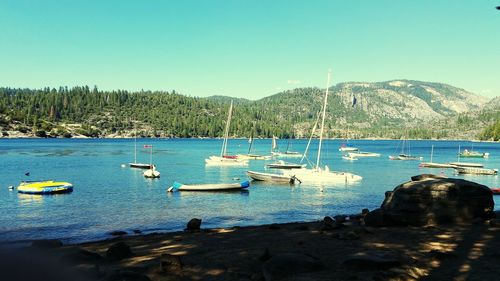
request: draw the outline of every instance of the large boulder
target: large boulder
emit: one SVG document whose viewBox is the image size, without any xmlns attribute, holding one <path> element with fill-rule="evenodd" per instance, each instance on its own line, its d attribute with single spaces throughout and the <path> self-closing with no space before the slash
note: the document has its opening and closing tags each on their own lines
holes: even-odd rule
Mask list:
<svg viewBox="0 0 500 281">
<path fill-rule="evenodd" d="M 386 197 L 380 209 L 376 210 L 376 216 L 370 216 L 371 211 L 365 218 L 365 224 L 370 225 L 369 221 L 375 222 L 373 226 L 392 225 L 410 225 L 417 226 L 448 223 L 465 223 L 470 222 L 475 218 L 491 218 L 493 215 L 494 203 L 491 190 L 486 186 L 473 182 L 461 179 L 434 177 L 426 175 L 412 177 L 413 180 L 402 184 L 398 186 L 391 192 L 386 192 Z"/>
</svg>

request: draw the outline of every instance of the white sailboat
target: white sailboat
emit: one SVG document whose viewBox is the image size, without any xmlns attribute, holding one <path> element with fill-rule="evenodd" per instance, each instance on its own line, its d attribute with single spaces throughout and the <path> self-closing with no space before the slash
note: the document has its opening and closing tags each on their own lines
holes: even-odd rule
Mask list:
<svg viewBox="0 0 500 281">
<path fill-rule="evenodd" d="M 152 160 L 153 150 L 153 145 L 144 145 L 144 148 L 150 148 L 150 168 L 143 173 L 144 177 L 149 178 L 159 178 L 160 176 L 160 172 L 156 170 L 156 166 L 154 165 Z"/>
<path fill-rule="evenodd" d="M 430 162 L 423 162 L 419 164 L 419 167 L 426 168 L 453 168 L 457 166 L 455 166 L 450 164 L 436 163 L 433 162 L 433 157 L 434 145 L 432 145 L 431 148 Z"/>
<path fill-rule="evenodd" d="M 247 154 L 238 154 L 237 157 L 238 159 L 259 160 L 268 160 L 272 158 L 272 156 L 268 155 L 261 155 L 252 153 L 253 144 L 254 140 L 253 131 L 252 134 L 248 141 L 249 143 L 249 148 Z"/>
<path fill-rule="evenodd" d="M 347 126 L 346 134 L 346 138 L 344 144 L 343 142 L 339 148 L 339 151 L 344 152 L 352 152 L 360 150 L 356 147 L 352 146 L 348 143 L 349 137 L 348 139 L 349 129 Z"/>
<path fill-rule="evenodd" d="M 402 141 L 400 154 L 395 156 L 391 155 L 389 157 L 390 160 L 423 160 L 423 157 L 415 156 L 411 155 L 410 148 L 410 141 L 406 139 L 406 135 L 405 137 Z"/>
<path fill-rule="evenodd" d="M 210 156 L 209 158 L 205 159 L 206 165 L 213 166 L 244 166 L 248 165 L 248 159 L 242 159 L 235 155 L 227 155 L 227 146 L 229 135 L 229 131 L 232 114 L 233 106 L 232 100 L 229 109 L 228 117 L 225 128 L 223 144 L 222 145 L 220 156 Z"/>
<path fill-rule="evenodd" d="M 334 171 L 329 170 L 328 166 L 320 167 L 321 152 L 322 144 L 322 140 L 323 136 L 327 102 L 329 90 L 330 81 L 330 77 L 331 73 L 328 71 L 327 82 L 327 86 L 326 88 L 322 114 L 322 119 L 320 131 L 317 159 L 316 166 L 312 168 L 294 169 L 288 170 L 283 173 L 286 175 L 295 176 L 299 179 L 304 183 L 349 183 L 356 182 L 362 180 L 361 176 L 346 172 Z"/>
<path fill-rule="evenodd" d="M 150 169 L 151 169 L 151 164 L 142 163 L 138 163 L 137 160 L 137 133 L 135 125 L 134 127 L 134 161 L 133 163 L 129 163 L 129 165 L 131 168 Z"/>
</svg>

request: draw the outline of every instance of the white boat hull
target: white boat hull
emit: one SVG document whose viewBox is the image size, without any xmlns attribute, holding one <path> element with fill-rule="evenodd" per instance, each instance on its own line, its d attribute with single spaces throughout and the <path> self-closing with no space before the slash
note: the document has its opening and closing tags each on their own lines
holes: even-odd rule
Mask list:
<svg viewBox="0 0 500 281">
<path fill-rule="evenodd" d="M 206 165 L 213 166 L 247 166 L 248 164 L 248 160 L 244 159 L 232 158 L 228 158 L 216 156 L 212 156 L 206 159 L 205 158 Z"/>
<path fill-rule="evenodd" d="M 237 159 L 244 160 L 268 160 L 272 159 L 272 156 L 266 155 L 261 155 L 243 154 L 238 154 L 237 157 Z"/>
<path fill-rule="evenodd" d="M 160 172 L 156 170 L 150 169 L 148 170 L 143 173 L 144 177 L 149 178 L 159 178 L 160 176 Z"/>
<path fill-rule="evenodd" d="M 250 171 L 247 171 L 247 175 L 254 180 L 259 181 L 266 181 L 282 183 L 293 183 L 295 179 L 291 176 L 279 174 L 266 173 Z"/>
<path fill-rule="evenodd" d="M 358 157 L 356 158 L 365 157 L 379 157 L 382 155 L 378 153 L 364 152 L 349 152 L 348 155 L 352 157 Z"/>
<path fill-rule="evenodd" d="M 246 181 L 245 182 L 237 183 L 232 183 L 210 184 L 202 184 L 188 185 L 175 182 L 173 184 L 167 191 L 169 191 L 169 192 L 178 190 L 179 191 L 220 191 L 237 190 L 244 189 L 248 187 L 249 187 L 249 183 L 250 182 Z"/>
<path fill-rule="evenodd" d="M 340 146 L 339 151 L 344 152 L 349 152 L 358 151 L 359 149 L 355 147 L 341 147 Z"/>
<path fill-rule="evenodd" d="M 284 171 L 284 175 L 293 176 L 297 177 L 302 183 L 354 183 L 362 180 L 361 176 L 346 172 L 330 171 L 327 167 L 324 169 L 293 169 Z"/>
<path fill-rule="evenodd" d="M 483 168 L 484 166 L 484 165 L 480 163 L 476 163 L 460 162 L 451 162 L 446 164 L 453 165 L 455 167 L 466 167 L 479 168 Z"/>
</svg>

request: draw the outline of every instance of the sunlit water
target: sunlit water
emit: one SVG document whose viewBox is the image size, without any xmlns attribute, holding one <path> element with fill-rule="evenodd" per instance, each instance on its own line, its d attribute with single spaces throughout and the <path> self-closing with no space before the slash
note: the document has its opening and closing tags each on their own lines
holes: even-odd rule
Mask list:
<svg viewBox="0 0 500 281">
<path fill-rule="evenodd" d="M 61 238 L 68 242 L 79 242 L 109 237 L 108 232 L 115 230 L 125 230 L 129 232 L 138 229 L 146 233 L 182 230 L 189 219 L 196 217 L 203 219 L 203 227 L 217 227 L 317 220 L 326 215 L 358 213 L 363 208 L 371 209 L 379 207 L 384 197 L 384 192 L 420 173 L 443 173 L 454 177 L 453 170 L 423 169 L 418 167 L 418 161 L 390 161 L 387 156 L 397 153 L 398 141 L 362 140 L 350 142 L 365 151 L 382 153 L 380 158 L 367 158 L 351 162 L 342 159 L 339 150 L 340 140 L 325 140 L 322 161 L 333 170 L 347 171 L 363 176 L 362 182 L 356 185 L 344 186 L 327 185 L 323 187 L 304 185 L 296 186 L 255 183 L 245 192 L 219 193 L 205 193 L 187 192 L 165 193 L 174 180 L 184 183 L 204 183 L 233 182 L 235 178 L 246 179 L 245 173 L 247 169 L 263 171 L 266 161 L 250 161 L 249 167 L 205 167 L 204 158 L 220 153 L 221 140 L 177 139 L 138 139 L 139 161 L 149 163 L 149 149 L 142 148 L 146 144 L 154 144 L 153 160 L 161 174 L 161 179 L 144 179 L 142 170 L 121 167 L 126 163 L 133 161 L 134 140 L 72 139 L 2 139 L 0 143 L 0 240 L 22 240 L 46 238 Z M 483 162 L 487 168 L 500 168 L 500 144 L 450 141 L 411 141 L 412 154 L 422 156 L 429 162 L 431 145 L 434 145 L 434 162 L 457 161 L 458 146 L 490 153 L 490 159 L 461 159 L 467 162 Z M 74 193 L 48 196 L 24 195 L 8 190 L 9 185 L 17 186 L 21 180 L 38 180 L 51 179 L 71 182 L 74 186 Z M 465 176 L 465 178 L 493 187 L 500 187 L 498 176 Z M 229 140 L 230 153 L 246 153 L 248 146 L 247 140 Z M 269 154 L 271 140 L 255 140 L 254 153 Z M 307 140 L 293 140 L 293 150 L 304 151 Z M 315 160 L 317 142 L 313 141 L 310 160 Z M 284 148 L 287 142 L 280 139 L 279 144 Z M 500 200 L 498 195 L 495 199 L 497 206 Z M 29 171 L 31 176 L 23 175 Z M 292 158 L 288 161 L 300 161 Z"/>
</svg>

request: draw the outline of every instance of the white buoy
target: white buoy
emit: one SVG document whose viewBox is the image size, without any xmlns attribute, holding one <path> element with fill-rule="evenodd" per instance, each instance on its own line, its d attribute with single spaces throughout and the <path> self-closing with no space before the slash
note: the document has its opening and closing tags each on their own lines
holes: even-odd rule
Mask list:
<svg viewBox="0 0 500 281">
<path fill-rule="evenodd" d="M 126 167 L 126 164 L 122 164 L 121 167 L 124 168 Z"/>
</svg>

